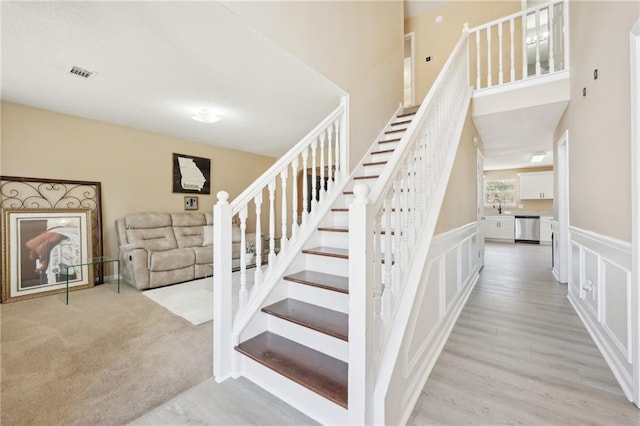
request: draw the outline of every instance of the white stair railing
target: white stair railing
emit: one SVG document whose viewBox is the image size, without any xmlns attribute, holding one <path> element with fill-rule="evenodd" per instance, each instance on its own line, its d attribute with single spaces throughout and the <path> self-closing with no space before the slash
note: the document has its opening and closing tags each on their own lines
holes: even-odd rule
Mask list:
<svg viewBox="0 0 640 426">
<path fill-rule="evenodd" d="M 351 424 L 382 424 L 383 419 L 373 419 L 373 394 L 377 378 L 383 367 L 381 363 L 398 309 L 410 309 L 411 305 L 402 305 L 406 287 L 415 263 L 425 261 L 415 257 L 415 246 L 429 242 L 417 241 L 418 237 L 431 240 L 464 123 L 471 93 L 468 72 L 468 29 L 466 25 L 462 36 L 443 68 L 374 188 L 370 191 L 363 183 L 354 187 L 355 200 L 349 208 L 349 278 L 350 282 L 349 361 L 349 408 Z"/>
<path fill-rule="evenodd" d="M 333 200 L 328 194 L 338 187 L 348 178 L 348 101 L 345 96 L 339 106 L 258 179 L 232 202 L 228 202 L 229 194 L 223 191 L 217 194 L 218 201 L 214 207 L 214 377 L 220 382 L 235 373 L 233 347 L 238 344 L 234 324 L 239 317 L 246 317 L 258 290 L 275 282 L 276 269 L 290 247 L 294 244 L 323 205 L 324 200 Z M 248 242 L 253 240 L 255 244 L 255 260 L 249 265 L 244 255 Z M 236 289 L 232 284 L 233 271 L 239 272 L 239 284 Z M 239 236 L 233 236 L 233 223 L 239 224 Z M 256 232 L 247 232 L 252 227 Z"/>
<path fill-rule="evenodd" d="M 470 29 L 470 59 L 471 75 L 475 76 L 473 83 L 476 90 L 494 87 L 567 70 L 569 65 L 568 14 L 567 0 L 555 0 L 540 6 L 530 8 Z"/>
</svg>

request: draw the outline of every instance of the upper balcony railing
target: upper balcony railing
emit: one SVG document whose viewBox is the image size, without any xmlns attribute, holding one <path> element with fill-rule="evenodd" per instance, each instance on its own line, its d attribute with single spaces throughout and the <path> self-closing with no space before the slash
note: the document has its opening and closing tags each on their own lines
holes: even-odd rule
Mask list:
<svg viewBox="0 0 640 426">
<path fill-rule="evenodd" d="M 489 88 L 568 70 L 569 62 L 567 0 L 556 0 L 543 5 L 527 9 L 485 24 L 470 29 L 470 40 L 469 58 L 471 82 L 476 90 Z"/>
</svg>

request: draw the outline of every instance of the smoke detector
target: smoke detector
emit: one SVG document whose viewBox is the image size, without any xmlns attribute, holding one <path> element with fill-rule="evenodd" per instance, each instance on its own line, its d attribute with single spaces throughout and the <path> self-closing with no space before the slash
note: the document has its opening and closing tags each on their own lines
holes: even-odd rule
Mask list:
<svg viewBox="0 0 640 426">
<path fill-rule="evenodd" d="M 77 66 L 72 66 L 70 70 L 69 69 L 69 74 L 80 78 L 86 80 L 92 80 L 95 76 L 98 73 L 91 71 L 87 70 Z"/>
</svg>

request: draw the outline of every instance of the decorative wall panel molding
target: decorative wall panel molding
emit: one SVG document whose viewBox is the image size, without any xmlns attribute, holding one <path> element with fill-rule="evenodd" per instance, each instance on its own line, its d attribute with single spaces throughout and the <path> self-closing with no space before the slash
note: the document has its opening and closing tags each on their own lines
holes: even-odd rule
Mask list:
<svg viewBox="0 0 640 426">
<path fill-rule="evenodd" d="M 631 245 L 632 244 L 571 226 L 570 231 L 571 256 L 570 261 L 569 287 L 568 297 L 611 369 L 628 399 L 632 400 L 633 355 L 632 334 L 638 325 L 632 323 L 632 285 L 639 285 L 631 280 Z M 636 353 L 635 362 L 640 362 Z"/>
</svg>

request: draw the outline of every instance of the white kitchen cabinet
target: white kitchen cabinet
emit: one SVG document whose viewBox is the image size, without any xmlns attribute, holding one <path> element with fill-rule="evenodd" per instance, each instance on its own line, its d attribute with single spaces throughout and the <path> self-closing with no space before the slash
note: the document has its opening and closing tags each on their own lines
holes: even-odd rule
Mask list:
<svg viewBox="0 0 640 426">
<path fill-rule="evenodd" d="M 543 172 L 519 173 L 520 183 L 520 199 L 554 199 L 554 194 L 553 171 L 547 171 Z"/>
<path fill-rule="evenodd" d="M 514 220 L 513 216 L 486 216 L 484 223 L 484 235 L 485 239 L 509 241 L 514 242 Z"/>
<path fill-rule="evenodd" d="M 542 216 L 540 219 L 540 244 L 551 244 L 552 226 L 552 217 L 548 217 Z"/>
</svg>

